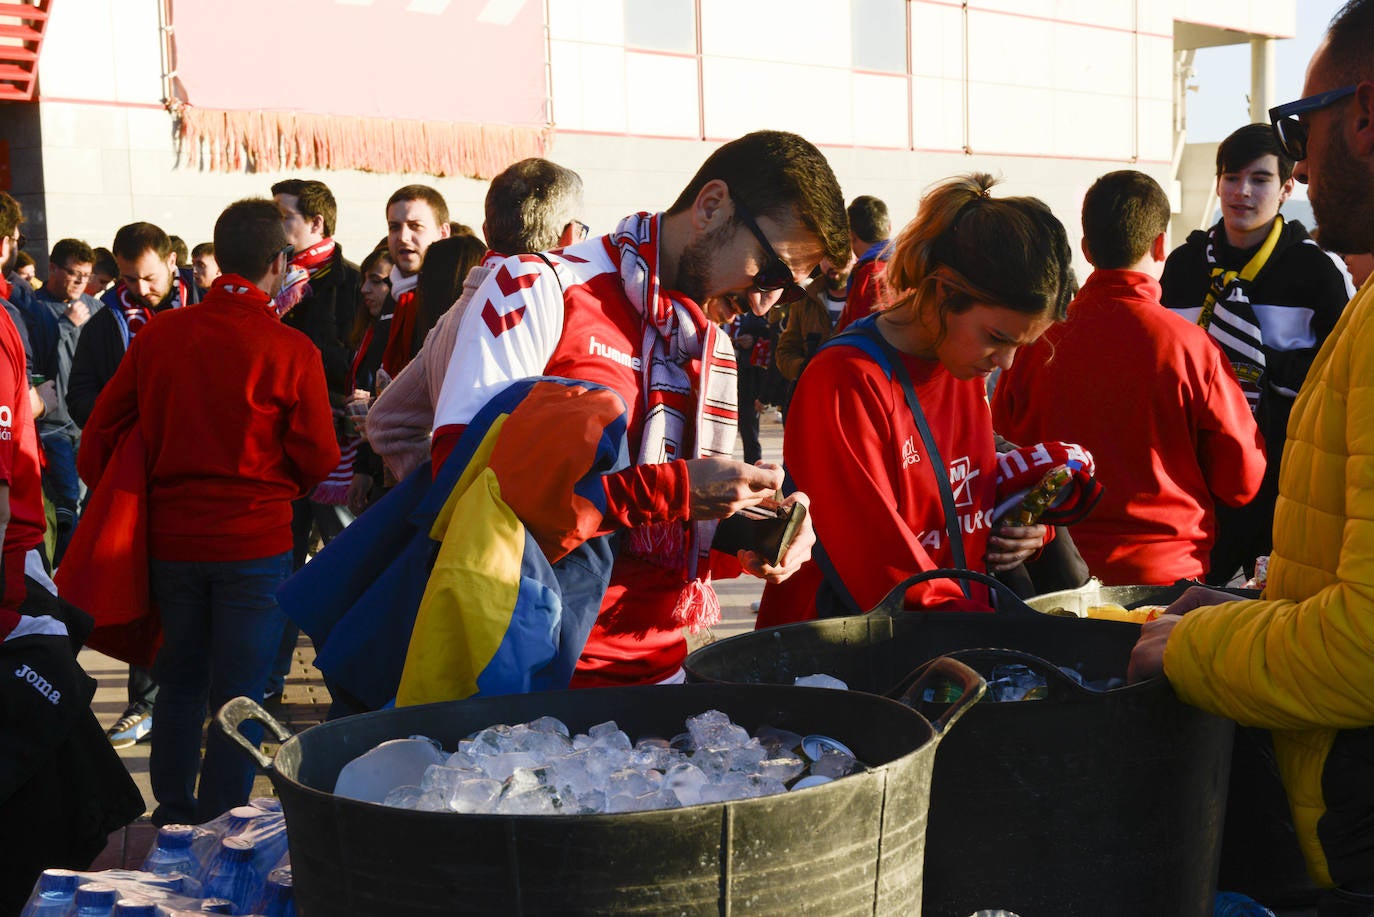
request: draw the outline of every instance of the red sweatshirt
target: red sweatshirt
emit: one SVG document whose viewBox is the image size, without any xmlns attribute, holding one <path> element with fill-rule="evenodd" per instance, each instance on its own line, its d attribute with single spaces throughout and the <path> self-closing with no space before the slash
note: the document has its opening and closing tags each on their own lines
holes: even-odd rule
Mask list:
<svg viewBox="0 0 1374 917">
<path fill-rule="evenodd" d="M 272 311 L 267 295 L 240 276 L 223 275 L 200 305 L 167 313 L 141 330 L 101 395 L 84 430 L 78 465 L 83 477 L 104 467 L 124 428 L 137 421 L 146 440 L 149 466 L 149 547 L 152 558 L 174 561 L 235 561 L 268 557 L 291 550 L 291 501 L 305 494 L 337 465 L 340 456 L 319 352 L 305 335 L 281 324 Z"/>
<path fill-rule="evenodd" d="M 1242 505 L 1257 493 L 1266 466 L 1261 437 L 1229 364 L 1206 332 L 1160 306 L 1160 283 L 1143 273 L 1098 269 L 1089 278 L 1070 307 L 1069 319 L 1022 352 L 999 380 L 993 400 L 994 424 L 1002 436 L 1019 443 L 1059 440 L 1079 443 L 1093 454 L 1104 495 L 1092 514 L 1072 527 L 1072 535 L 1091 572 L 1109 585 L 1164 584 L 1204 575 L 1215 534 L 1214 497 L 1230 505 Z"/>
<path fill-rule="evenodd" d="M 887 262 L 876 257 L 856 265 L 852 273 L 844 307 L 834 330 L 836 334 L 844 330 L 849 324 L 865 317 L 881 307 L 883 303 L 884 291 L 884 275 Z"/>
<path fill-rule="evenodd" d="M 792 400 L 785 431 L 784 460 L 797 488 L 811 496 L 810 510 L 817 535 L 839 575 L 861 608 L 873 608 L 898 582 L 920 571 L 956 566 L 948 542 L 939 489 L 900 384 L 887 378 L 878 364 L 854 346 L 828 346 L 815 357 L 800 378 Z M 983 572 L 996 489 L 995 444 L 982 380 L 958 381 L 936 362 L 902 355 L 950 478 L 969 566 Z M 943 580 L 916 585 L 907 592 L 907 607 L 971 608 L 956 582 Z M 987 593 L 977 585 L 970 590 L 975 599 Z M 796 620 L 811 616 L 807 609 L 797 609 Z"/>
<path fill-rule="evenodd" d="M 0 308 L 0 482 L 8 484 L 10 521 L 4 531 L 3 553 L 22 555 L 42 542 L 45 525 L 38 441 L 29 398 L 29 383 L 23 347 L 17 330 L 7 311 Z M 8 283 L 0 276 L 0 299 L 10 292 Z"/>
</svg>

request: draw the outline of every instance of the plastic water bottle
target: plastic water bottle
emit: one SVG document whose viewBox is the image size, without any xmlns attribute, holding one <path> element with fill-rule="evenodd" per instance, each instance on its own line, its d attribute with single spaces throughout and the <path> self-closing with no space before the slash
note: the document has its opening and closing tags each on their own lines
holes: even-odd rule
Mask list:
<svg viewBox="0 0 1374 917">
<path fill-rule="evenodd" d="M 1214 899 L 1213 917 L 1275 917 L 1274 912 L 1251 898 L 1242 894 L 1234 892 L 1219 892 Z"/>
<path fill-rule="evenodd" d="M 65 917 L 72 907 L 78 883 L 78 875 L 74 872 L 62 869 L 48 869 L 43 872 L 39 880 L 36 893 L 22 912 L 21 917 Z"/>
<path fill-rule="evenodd" d="M 146 858 L 144 864 L 144 870 L 159 876 L 171 876 L 175 874 L 195 876 L 199 870 L 199 865 L 192 852 L 191 845 L 195 835 L 195 829 L 188 825 L 167 825 L 159 829 L 156 845 Z"/>
<path fill-rule="evenodd" d="M 114 917 L 158 917 L 156 905 L 146 899 L 124 898 L 116 902 L 113 911 Z"/>
<path fill-rule="evenodd" d="M 293 880 L 290 866 L 274 868 L 268 875 L 263 896 L 258 905 L 257 910 L 264 917 L 295 917 L 296 913 L 293 897 Z"/>
<path fill-rule="evenodd" d="M 282 810 L 281 802 L 277 797 L 262 796 L 249 799 L 249 805 L 257 808 L 265 812 L 274 813 L 280 813 Z"/>
<path fill-rule="evenodd" d="M 220 843 L 220 850 L 210 868 L 204 884 L 205 896 L 229 899 L 233 904 L 236 912 L 248 913 L 254 896 L 255 878 L 252 863 L 255 852 L 254 842 L 241 837 L 225 837 Z"/>
<path fill-rule="evenodd" d="M 74 898 L 75 904 L 74 917 L 108 917 L 112 915 L 118 892 L 114 887 L 97 883 L 89 883 L 76 889 Z"/>
</svg>

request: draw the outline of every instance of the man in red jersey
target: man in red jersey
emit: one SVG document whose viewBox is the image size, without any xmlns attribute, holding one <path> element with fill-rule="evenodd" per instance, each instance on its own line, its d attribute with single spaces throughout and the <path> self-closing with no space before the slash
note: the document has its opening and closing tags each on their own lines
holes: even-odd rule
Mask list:
<svg viewBox="0 0 1374 917">
<path fill-rule="evenodd" d="M 606 475 L 607 528 L 623 535 L 601 611 L 578 663 L 573 686 L 649 683 L 680 679 L 686 645 L 680 628 L 714 621 L 719 607 L 709 576 L 747 572 L 781 581 L 809 556 L 810 528 L 776 567 L 749 551 L 732 556 L 709 552 L 716 520 L 771 496 L 783 481 L 780 467 L 732 461 L 736 430 L 734 349 L 700 308 L 708 298 L 755 290 L 758 312 L 802 295 L 799 285 L 823 257 L 845 264 L 849 247 L 841 193 L 829 165 L 814 145 L 793 134 L 762 130 L 727 144 L 713 153 L 667 212 L 632 214 L 611 233 L 546 255 L 522 255 L 502 260 L 475 295 L 465 313 L 435 412 L 434 459 L 440 465 L 483 404 L 510 381 L 550 374 L 596 382 L 616 390 L 628 405 L 630 450 L 638 459 L 628 471 Z"/>
</svg>

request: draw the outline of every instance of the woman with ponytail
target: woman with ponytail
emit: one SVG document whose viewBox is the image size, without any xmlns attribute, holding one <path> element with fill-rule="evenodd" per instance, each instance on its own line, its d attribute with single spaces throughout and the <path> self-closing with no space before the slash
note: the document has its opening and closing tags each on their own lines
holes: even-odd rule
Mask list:
<svg viewBox="0 0 1374 917">
<path fill-rule="evenodd" d="M 765 596 L 758 626 L 872 609 L 897 583 L 920 571 L 963 566 L 981 572 L 999 572 L 1018 566 L 1041 548 L 1047 533 L 1042 525 L 992 527 L 998 478 L 997 454 L 984 385 L 992 371 L 1010 366 L 1018 349 L 1036 340 L 1052 323 L 1063 320 L 1076 287 L 1066 231 L 1044 203 L 1034 198 L 994 198 L 989 193 L 996 181 L 986 174 L 973 174 L 939 183 L 921 200 L 917 217 L 898 235 L 887 269 L 887 303 L 822 349 L 799 378 L 785 434 L 784 460 L 795 486 L 811 496 L 810 510 L 819 542 L 810 579 L 814 593 Z M 936 579 L 908 589 L 907 608 L 984 609 L 989 605 L 985 587 Z M 933 461 L 902 380 L 906 376 L 940 459 Z M 953 545 L 944 505 L 952 499 L 962 552 Z M 947 473 L 948 488 L 938 479 L 939 466 Z"/>
</svg>

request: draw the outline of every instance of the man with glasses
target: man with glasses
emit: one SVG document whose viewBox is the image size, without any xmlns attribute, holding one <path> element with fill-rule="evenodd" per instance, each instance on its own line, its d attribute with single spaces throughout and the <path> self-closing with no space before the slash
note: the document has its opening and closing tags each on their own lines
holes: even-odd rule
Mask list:
<svg viewBox="0 0 1374 917">
<path fill-rule="evenodd" d="M 94 251 L 82 240 L 67 238 L 58 241 L 51 250 L 47 282 L 37 295 L 38 302 L 49 311 L 58 327 L 55 386 L 57 397 L 53 410 L 43 413 L 37 424 L 47 460 L 44 472 L 44 489 L 54 506 L 56 535 L 53 556 L 54 565 L 59 564 L 77 520 L 81 485 L 76 469 L 76 456 L 80 438 L 80 429 L 70 415 L 65 402 L 73 360 L 82 326 L 102 306 L 84 291 L 93 269 Z"/>
<path fill-rule="evenodd" d="M 1318 917 L 1365 917 L 1374 913 L 1374 622 L 1374 307 L 1374 286 L 1366 284 L 1350 303 L 1311 368 L 1294 405 L 1280 474 L 1273 547 L 1263 599 L 1231 602 L 1232 596 L 1195 587 L 1144 630 L 1132 658 L 1130 676 L 1135 680 L 1164 673 L 1181 699 L 1248 725 L 1268 728 L 1309 873 L 1322 886 L 1335 887 L 1318 903 Z M 1374 0 L 1352 0 L 1336 16 L 1307 70 L 1305 98 L 1270 111 L 1286 154 L 1298 160 L 1295 177 L 1306 183 L 1324 244 L 1341 251 L 1374 250 Z"/>
<path fill-rule="evenodd" d="M 1279 209 L 1292 193 L 1294 162 L 1285 154 L 1269 124 L 1250 124 L 1235 131 L 1219 145 L 1217 153 L 1217 189 L 1223 217 L 1210 230 L 1193 232 L 1168 258 L 1161 280 L 1163 305 L 1207 331 L 1228 358 L 1260 428 L 1270 462 L 1259 494 L 1242 506 L 1217 505 L 1216 540 L 1209 557 L 1206 581 L 1219 587 L 1228 584 L 1240 569 L 1252 576 L 1257 557 L 1269 554 L 1279 471 L 1289 412 L 1309 367 L 1351 295 L 1337 261 L 1314 243 L 1300 222 L 1284 220 Z"/>
<path fill-rule="evenodd" d="M 758 312 L 803 295 L 799 284 L 824 256 L 843 264 L 850 254 L 843 198 L 830 166 L 815 146 L 794 134 L 766 131 L 747 135 L 714 151 L 667 212 L 631 214 L 608 235 L 543 255 L 524 255 L 502 260 L 475 295 L 461 325 L 436 409 L 433 453 L 436 467 L 446 459 L 466 426 L 490 397 L 512 381 L 539 375 L 565 376 L 603 384 L 618 392 L 629 407 L 632 468 L 603 478 L 609 508 L 603 525 L 621 533 L 620 546 L 602 606 L 573 678 L 573 687 L 679 681 L 686 645 L 680 628 L 714 623 L 719 607 L 709 577 L 746 572 L 780 582 L 809 557 L 810 526 L 777 567 L 748 551 L 731 556 L 709 551 L 716 520 L 772 496 L 782 483 L 782 468 L 732 460 L 736 437 L 735 370 L 732 343 L 704 315 L 700 306 L 713 297 L 758 290 Z"/>
</svg>

